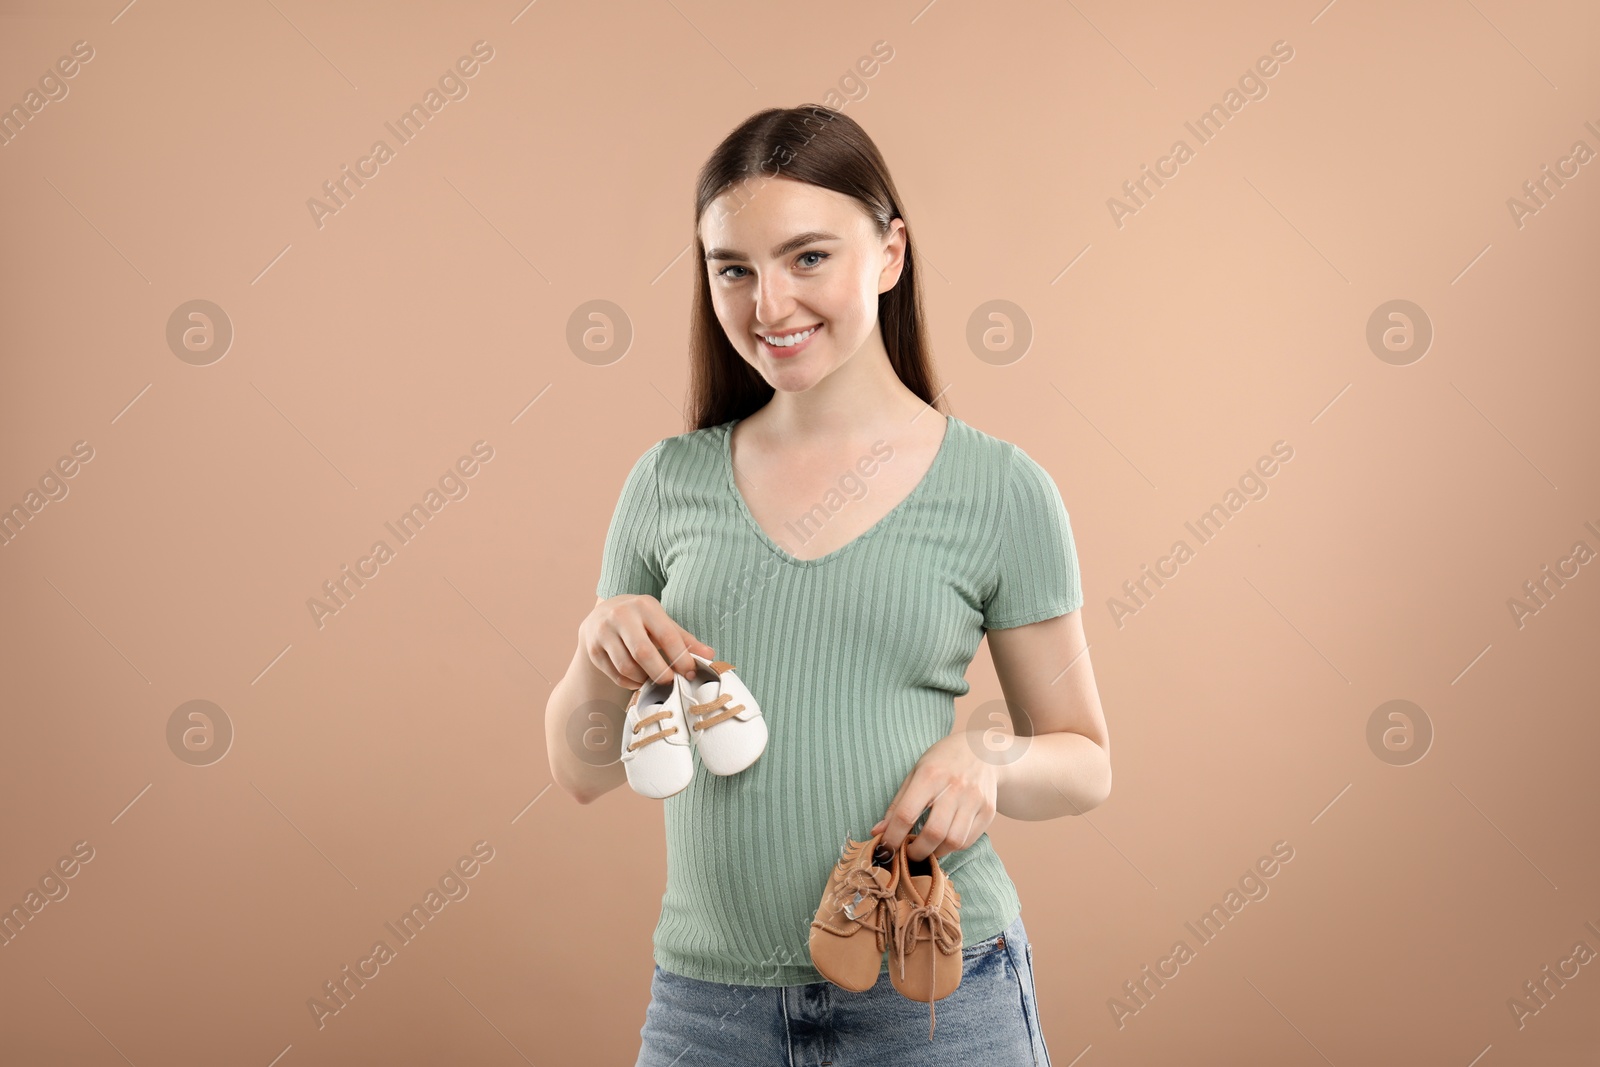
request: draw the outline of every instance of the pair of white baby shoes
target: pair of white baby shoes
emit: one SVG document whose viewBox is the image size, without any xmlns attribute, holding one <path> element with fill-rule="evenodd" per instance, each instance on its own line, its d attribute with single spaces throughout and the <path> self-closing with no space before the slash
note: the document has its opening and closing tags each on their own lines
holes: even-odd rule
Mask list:
<svg viewBox="0 0 1600 1067">
<path fill-rule="evenodd" d="M 690 652 L 697 665 L 692 678 L 674 672 L 671 683 L 648 682 L 631 696 L 624 721 L 621 756 L 631 788 L 645 796 L 663 800 L 684 790 L 694 777 L 694 751 L 710 773 L 733 775 L 752 765 L 765 749 L 769 731 L 755 699 L 728 661 L 712 661 Z"/>
</svg>

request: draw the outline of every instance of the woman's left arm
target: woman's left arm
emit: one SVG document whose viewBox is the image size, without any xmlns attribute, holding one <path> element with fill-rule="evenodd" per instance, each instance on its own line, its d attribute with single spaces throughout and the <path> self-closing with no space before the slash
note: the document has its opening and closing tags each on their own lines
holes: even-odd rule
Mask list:
<svg viewBox="0 0 1600 1067">
<path fill-rule="evenodd" d="M 975 843 L 998 813 L 1022 820 L 1043 820 L 1086 812 L 1104 802 L 1111 789 L 1109 738 L 1078 609 L 1056 618 L 987 633 L 991 654 L 1016 736 L 998 753 L 988 745 L 984 729 L 960 730 L 930 747 L 901 785 L 885 816 L 871 831 L 884 833 L 884 844 L 896 849 L 927 806 L 933 805 L 922 831 L 907 851 L 908 858 L 941 857 Z"/>
<path fill-rule="evenodd" d="M 1041 820 L 1084 813 L 1106 801 L 1112 784 L 1108 731 L 1091 665 L 1080 609 L 1049 620 L 987 633 L 991 655 L 1018 740 L 1011 744 L 1026 746 L 1016 759 L 1000 764 L 997 811 L 1017 820 Z"/>
</svg>

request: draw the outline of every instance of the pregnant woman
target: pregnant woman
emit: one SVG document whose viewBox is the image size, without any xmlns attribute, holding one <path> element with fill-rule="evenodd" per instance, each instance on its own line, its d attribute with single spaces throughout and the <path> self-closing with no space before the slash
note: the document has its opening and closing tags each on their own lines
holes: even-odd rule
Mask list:
<svg viewBox="0 0 1600 1067">
<path fill-rule="evenodd" d="M 730 663 L 758 701 L 770 733 L 761 757 L 736 775 L 709 774 L 698 762 L 688 785 L 663 800 L 668 863 L 638 1067 L 804 1064 L 1048 1064 L 1020 898 L 986 831 L 997 814 L 1032 821 L 1082 813 L 1105 801 L 1111 786 L 1108 735 L 1082 632 L 1080 575 L 1067 512 L 1052 477 L 1020 448 L 941 411 L 923 328 L 917 259 L 897 191 L 877 147 L 853 119 L 817 105 L 755 113 L 719 144 L 698 179 L 688 432 L 655 442 L 630 469 L 609 527 L 594 607 L 581 625 L 575 657 L 547 707 L 547 737 L 555 780 L 584 804 L 626 781 L 621 761 L 595 767 L 568 748 L 565 726 L 576 709 L 596 700 L 621 708 L 642 684 L 695 676 L 698 656 Z M 937 1003 L 938 1038 L 930 1043 L 930 1009 L 891 985 L 892 950 L 871 988 L 853 992 L 823 978 L 808 950 L 811 925 L 845 845 L 878 837 L 916 872 L 937 863 L 959 897 L 960 983 Z M 970 691 L 964 674 L 986 633 L 1015 737 L 1002 749 L 997 717 L 954 732 L 954 700 Z"/>
</svg>

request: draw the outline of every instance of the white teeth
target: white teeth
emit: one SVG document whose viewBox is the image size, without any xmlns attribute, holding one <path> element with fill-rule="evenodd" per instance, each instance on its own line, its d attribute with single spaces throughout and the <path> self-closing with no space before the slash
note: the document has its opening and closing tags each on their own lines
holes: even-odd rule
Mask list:
<svg viewBox="0 0 1600 1067">
<path fill-rule="evenodd" d="M 762 334 L 764 340 L 775 347 L 787 347 L 803 341 L 816 331 L 816 326 L 802 333 L 789 335 L 782 337 L 774 337 Z"/>
</svg>

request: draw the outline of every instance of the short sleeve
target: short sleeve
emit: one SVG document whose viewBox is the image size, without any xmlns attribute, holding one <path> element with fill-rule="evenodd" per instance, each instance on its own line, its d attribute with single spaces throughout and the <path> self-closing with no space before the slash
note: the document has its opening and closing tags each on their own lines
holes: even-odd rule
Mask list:
<svg viewBox="0 0 1600 1067">
<path fill-rule="evenodd" d="M 1069 613 L 1079 608 L 1083 601 L 1077 556 L 1067 511 L 1051 475 L 1019 447 L 1012 448 L 992 590 L 983 604 L 985 630 L 994 630 L 1020 626 Z"/>
<path fill-rule="evenodd" d="M 604 599 L 625 594 L 646 595 L 660 598 L 665 582 L 658 552 L 659 505 L 656 467 L 663 441 L 655 444 L 637 460 L 626 478 L 607 532 L 596 595 Z"/>
</svg>

